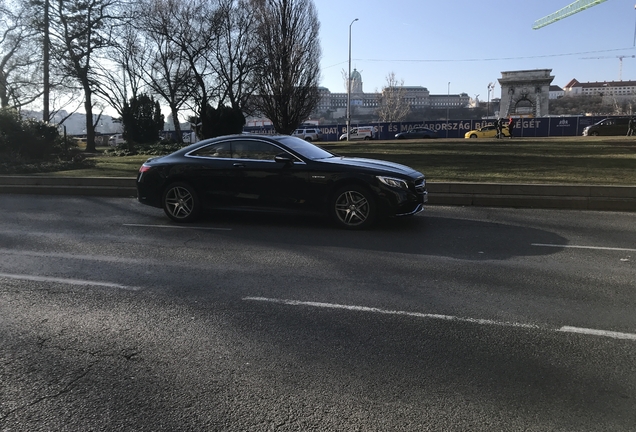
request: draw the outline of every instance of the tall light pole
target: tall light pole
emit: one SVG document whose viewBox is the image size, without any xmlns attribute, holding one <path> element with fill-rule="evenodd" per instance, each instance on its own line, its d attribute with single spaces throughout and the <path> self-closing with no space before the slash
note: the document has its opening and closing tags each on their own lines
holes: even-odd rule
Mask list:
<svg viewBox="0 0 636 432">
<path fill-rule="evenodd" d="M 446 132 L 446 136 L 448 139 L 448 130 L 449 116 L 450 98 L 450 82 L 448 82 L 447 99 L 447 107 Z"/>
<path fill-rule="evenodd" d="M 350 23 L 349 30 L 349 47 L 348 64 L 347 87 L 347 101 L 346 124 L 346 131 L 347 141 L 349 141 L 350 127 L 350 104 L 351 82 L 351 29 L 354 22 L 358 21 L 358 17 Z"/>
<path fill-rule="evenodd" d="M 634 42 L 633 46 L 636 47 L 636 21 L 635 23 L 634 38 Z M 634 7 L 636 11 L 636 4 Z"/>
<path fill-rule="evenodd" d="M 487 109 L 487 113 L 486 120 L 488 120 L 489 119 L 490 111 L 489 112 L 490 104 L 490 94 L 492 90 L 493 90 L 495 85 L 492 82 L 488 84 L 488 96 Z"/>
</svg>

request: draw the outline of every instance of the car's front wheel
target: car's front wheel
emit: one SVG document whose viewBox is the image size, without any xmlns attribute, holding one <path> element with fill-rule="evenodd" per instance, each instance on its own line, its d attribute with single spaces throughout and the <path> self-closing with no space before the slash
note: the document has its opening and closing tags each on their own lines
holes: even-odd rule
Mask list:
<svg viewBox="0 0 636 432">
<path fill-rule="evenodd" d="M 169 218 L 176 222 L 184 223 L 193 221 L 197 219 L 200 213 L 200 203 L 195 190 L 189 184 L 181 182 L 177 182 L 169 185 L 164 192 L 162 202 L 164 211 Z"/>
<path fill-rule="evenodd" d="M 330 206 L 330 212 L 336 224 L 345 229 L 364 229 L 369 227 L 374 223 L 377 216 L 377 210 L 375 200 L 373 196 L 369 190 L 361 186 L 353 184 L 338 189 L 333 196 Z"/>
<path fill-rule="evenodd" d="M 476 139 L 477 137 L 477 135 L 475 134 L 471 134 L 470 137 L 472 139 Z"/>
</svg>

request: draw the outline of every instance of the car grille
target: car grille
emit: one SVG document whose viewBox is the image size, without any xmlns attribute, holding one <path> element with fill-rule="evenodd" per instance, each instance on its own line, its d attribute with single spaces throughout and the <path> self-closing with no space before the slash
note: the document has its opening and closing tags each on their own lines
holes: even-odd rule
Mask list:
<svg viewBox="0 0 636 432">
<path fill-rule="evenodd" d="M 415 180 L 415 188 L 416 192 L 420 194 L 424 194 L 426 191 L 426 182 L 424 177 L 422 177 Z"/>
</svg>

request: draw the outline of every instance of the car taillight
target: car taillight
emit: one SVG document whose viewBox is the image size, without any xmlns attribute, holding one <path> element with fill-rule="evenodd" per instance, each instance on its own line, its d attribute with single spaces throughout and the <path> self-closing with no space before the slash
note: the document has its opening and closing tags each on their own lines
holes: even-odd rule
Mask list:
<svg viewBox="0 0 636 432">
<path fill-rule="evenodd" d="M 144 173 L 150 170 L 152 167 L 148 165 L 144 164 L 143 163 L 139 170 L 139 173 Z"/>
</svg>

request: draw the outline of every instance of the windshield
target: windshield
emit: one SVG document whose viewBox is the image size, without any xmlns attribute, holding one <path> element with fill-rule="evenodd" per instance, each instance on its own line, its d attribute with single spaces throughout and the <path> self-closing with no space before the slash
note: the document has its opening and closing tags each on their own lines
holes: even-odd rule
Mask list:
<svg viewBox="0 0 636 432">
<path fill-rule="evenodd" d="M 293 151 L 308 159 L 314 160 L 334 157 L 333 154 L 302 139 L 290 136 L 280 136 L 275 138 Z"/>
</svg>

